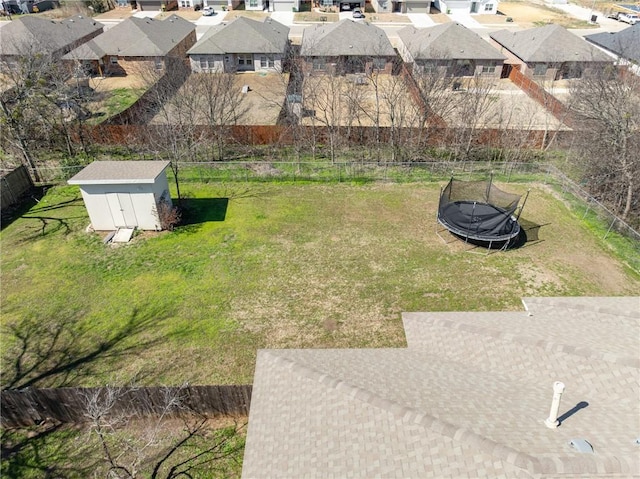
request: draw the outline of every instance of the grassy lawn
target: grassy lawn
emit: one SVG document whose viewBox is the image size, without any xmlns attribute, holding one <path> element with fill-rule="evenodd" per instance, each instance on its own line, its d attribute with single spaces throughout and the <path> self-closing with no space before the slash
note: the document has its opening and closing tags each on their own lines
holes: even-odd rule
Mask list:
<svg viewBox="0 0 640 479">
<path fill-rule="evenodd" d="M 138 234 L 130 244 L 114 247 L 102 243 L 102 234 L 85 233 L 88 218 L 77 187 L 53 187 L 40 202 L 0 232 L 4 386 L 102 385 L 136 377 L 140 384 L 213 384 L 251 382 L 257 348 L 290 348 L 403 347 L 405 342 L 400 315 L 401 311 L 520 310 L 522 295 L 629 295 L 640 291 L 640 277 L 622 264 L 590 229 L 543 185 L 508 184 L 502 189 L 522 193 L 532 188 L 521 222 L 532 240 L 520 249 L 488 255 L 470 254 L 466 245 L 445 235 L 447 245 L 436 236 L 435 215 L 440 183 L 307 184 L 222 182 L 209 184 L 184 183 L 186 225 L 173 232 Z"/>
<path fill-rule="evenodd" d="M 88 121 L 92 124 L 97 124 L 125 110 L 134 104 L 140 97 L 144 93 L 144 89 L 140 88 L 117 88 L 103 93 L 105 98 L 90 107 L 94 117 Z"/>
</svg>

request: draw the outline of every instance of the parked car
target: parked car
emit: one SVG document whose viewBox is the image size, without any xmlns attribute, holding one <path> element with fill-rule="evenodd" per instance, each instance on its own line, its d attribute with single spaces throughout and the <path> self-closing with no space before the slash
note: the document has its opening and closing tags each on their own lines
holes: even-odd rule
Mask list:
<svg viewBox="0 0 640 479">
<path fill-rule="evenodd" d="M 203 8 L 202 13 L 203 11 L 203 16 L 211 16 L 215 15 L 214 7 L 212 6 L 207 6 Z"/>
<path fill-rule="evenodd" d="M 355 9 L 354 9 L 352 14 L 353 18 L 357 19 L 361 19 L 366 17 L 365 16 L 361 10 L 362 9 L 357 8 Z"/>
<path fill-rule="evenodd" d="M 629 24 L 634 25 L 639 22 L 640 22 L 640 18 L 637 14 L 633 14 L 622 13 L 618 14 L 618 20 Z"/>
</svg>

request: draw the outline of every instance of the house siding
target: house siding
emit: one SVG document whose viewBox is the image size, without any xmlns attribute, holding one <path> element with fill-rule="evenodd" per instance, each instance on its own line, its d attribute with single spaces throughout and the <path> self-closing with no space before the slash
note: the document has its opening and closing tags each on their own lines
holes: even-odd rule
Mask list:
<svg viewBox="0 0 640 479">
<path fill-rule="evenodd" d="M 273 55 L 267 55 L 259 53 L 251 54 L 251 66 L 244 66 L 239 64 L 238 54 L 212 55 L 195 54 L 190 56 L 191 71 L 195 73 L 233 73 L 246 71 L 267 72 L 278 72 L 282 71 L 282 60 L 283 56 L 279 54 Z M 264 68 L 262 65 L 262 60 L 266 55 L 268 63 Z M 202 64 L 206 61 L 206 67 Z M 268 66 L 271 62 L 274 66 Z"/>
<path fill-rule="evenodd" d="M 370 57 L 309 57 L 301 60 L 301 66 L 305 74 L 315 74 L 338 75 L 357 73 L 362 73 L 364 74 L 372 72 L 374 68 L 374 60 Z M 384 74 L 392 74 L 395 57 L 380 57 L 384 63 L 384 67 L 377 69 L 378 72 Z M 314 68 L 314 64 L 319 60 L 324 63 L 324 68 Z"/>
<path fill-rule="evenodd" d="M 107 55 L 103 58 L 104 66 L 104 74 L 118 76 L 133 74 L 139 74 L 150 70 L 165 70 L 166 58 L 170 57 L 173 58 L 184 59 L 186 64 L 187 58 L 186 51 L 196 43 L 196 33 L 193 31 L 164 56 L 153 57 L 117 56 L 117 63 L 112 63 L 111 58 L 117 55 Z M 162 66 L 159 68 L 155 67 L 157 62 Z"/>
</svg>

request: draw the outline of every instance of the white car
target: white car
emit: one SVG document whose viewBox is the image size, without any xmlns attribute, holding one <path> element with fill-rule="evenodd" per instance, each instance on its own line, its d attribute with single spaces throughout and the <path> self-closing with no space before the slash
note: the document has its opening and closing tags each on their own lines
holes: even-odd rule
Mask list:
<svg viewBox="0 0 640 479">
<path fill-rule="evenodd" d="M 636 14 L 632 14 L 620 13 L 618 16 L 618 20 L 629 24 L 634 25 L 639 22 L 640 22 L 640 17 Z"/>
<path fill-rule="evenodd" d="M 203 16 L 211 16 L 215 15 L 214 7 L 212 6 L 207 6 L 203 8 L 202 12 Z"/>
</svg>

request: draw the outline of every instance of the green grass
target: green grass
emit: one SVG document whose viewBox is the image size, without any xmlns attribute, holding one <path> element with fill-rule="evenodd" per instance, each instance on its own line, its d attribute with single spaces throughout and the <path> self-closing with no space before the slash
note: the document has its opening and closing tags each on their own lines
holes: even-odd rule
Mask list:
<svg viewBox="0 0 640 479">
<path fill-rule="evenodd" d="M 435 234 L 435 212 L 441 183 L 306 183 L 232 182 L 212 183 L 184 182 L 186 225 L 173 232 L 139 234 L 130 244 L 114 247 L 102 244 L 102 235 L 85 233 L 88 217 L 77 187 L 53 187 L 37 205 L 0 232 L 4 386 L 97 385 L 136 377 L 140 384 L 196 384 L 251 383 L 257 348 L 403 347 L 405 342 L 400 315 L 401 311 L 510 310 L 521 308 L 520 297 L 536 295 L 607 295 L 638 294 L 640 279 L 577 216 L 545 187 L 521 183 L 502 185 L 504 190 L 524 193 L 530 186 L 532 190 L 522 220 L 532 239 L 524 248 L 486 256 L 466 253 L 467 245 L 446 235 L 447 245 Z M 19 372 L 14 365 L 20 350 L 19 335 L 26 347 Z"/>
<path fill-rule="evenodd" d="M 134 104 L 140 97 L 144 91 L 143 89 L 118 88 L 105 93 L 106 97 L 102 102 L 98 111 L 94 112 L 95 114 L 102 113 L 102 115 L 98 115 L 91 119 L 88 123 L 99 123 L 125 110 Z"/>
</svg>

